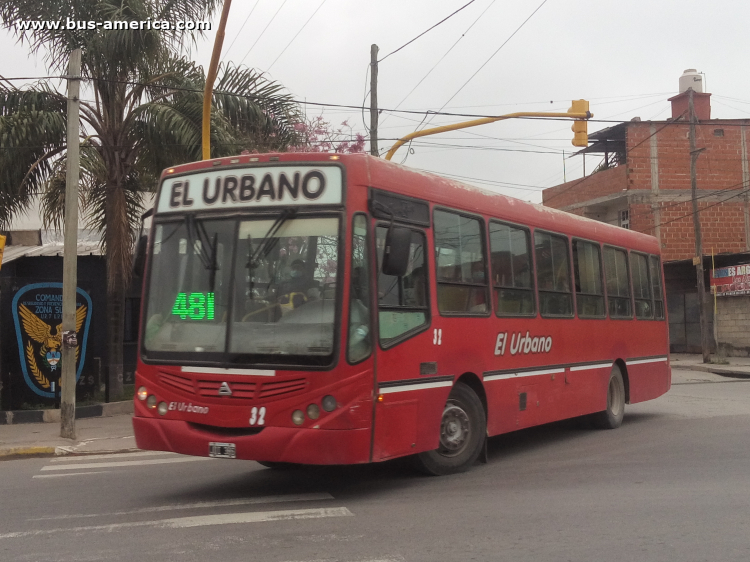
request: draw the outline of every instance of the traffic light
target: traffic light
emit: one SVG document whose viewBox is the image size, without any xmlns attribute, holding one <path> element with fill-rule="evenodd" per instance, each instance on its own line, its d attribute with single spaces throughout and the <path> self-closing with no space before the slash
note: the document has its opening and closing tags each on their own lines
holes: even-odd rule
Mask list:
<svg viewBox="0 0 750 562">
<path fill-rule="evenodd" d="M 588 147 L 587 123 L 586 119 L 587 119 L 593 116 L 589 111 L 589 102 L 585 100 L 573 100 L 572 105 L 568 111 L 568 113 L 577 114 L 585 114 L 586 118 L 577 118 L 574 122 L 571 128 L 574 133 L 574 137 L 572 141 L 572 145 L 579 147 Z"/>
</svg>

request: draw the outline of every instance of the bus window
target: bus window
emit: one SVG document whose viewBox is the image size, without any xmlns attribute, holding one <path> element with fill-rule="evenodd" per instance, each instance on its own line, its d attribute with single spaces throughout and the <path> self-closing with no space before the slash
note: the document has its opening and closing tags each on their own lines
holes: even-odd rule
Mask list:
<svg viewBox="0 0 750 562">
<path fill-rule="evenodd" d="M 579 317 L 586 318 L 602 318 L 606 317 L 601 267 L 600 249 L 598 244 L 580 240 L 573 240 L 573 253 L 577 311 Z"/>
<path fill-rule="evenodd" d="M 353 218 L 352 233 L 351 258 L 352 262 L 350 296 L 349 331 L 347 354 L 348 362 L 355 363 L 361 361 L 370 355 L 372 346 L 370 332 L 370 300 L 367 222 L 365 215 L 358 214 Z"/>
<path fill-rule="evenodd" d="M 607 287 L 608 306 L 610 317 L 615 318 L 631 318 L 632 314 L 628 274 L 627 253 L 623 250 L 610 247 L 604 247 L 604 254 L 605 272 Z"/>
<path fill-rule="evenodd" d="M 377 226 L 376 231 L 376 242 L 378 269 L 378 302 L 379 334 L 381 345 L 387 347 L 401 341 L 406 334 L 418 332 L 422 328 L 427 326 L 429 318 L 425 253 L 425 237 L 422 231 L 413 231 L 412 236 L 409 261 L 406 275 L 399 277 L 383 274 L 381 270 L 387 230 L 387 226 Z"/>
<path fill-rule="evenodd" d="M 641 319 L 650 319 L 654 317 L 651 292 L 651 284 L 649 278 L 649 269 L 647 256 L 636 253 L 631 253 L 631 275 L 632 279 L 635 304 L 635 310 L 636 318 Z"/>
<path fill-rule="evenodd" d="M 436 259 L 438 308 L 441 313 L 486 314 L 489 310 L 487 299 L 487 286 L 486 265 L 482 225 L 479 220 L 454 213 L 436 210 L 434 214 L 434 230 Z"/>
<path fill-rule="evenodd" d="M 662 286 L 662 281 L 660 260 L 658 256 L 651 255 L 649 259 L 651 277 L 652 289 L 654 301 L 654 318 L 658 320 L 662 320 L 665 318 L 664 311 L 664 306 Z"/>
<path fill-rule="evenodd" d="M 492 274 L 492 279 L 496 300 L 496 314 L 500 316 L 535 315 L 535 308 L 533 286 L 531 270 L 531 251 L 530 236 L 528 230 L 491 221 L 489 227 Z"/>
<path fill-rule="evenodd" d="M 567 237 L 555 235 L 537 230 L 534 234 L 537 275 L 537 281 L 539 292 L 540 311 L 543 316 L 573 316 L 570 275 L 570 269 Z"/>
</svg>

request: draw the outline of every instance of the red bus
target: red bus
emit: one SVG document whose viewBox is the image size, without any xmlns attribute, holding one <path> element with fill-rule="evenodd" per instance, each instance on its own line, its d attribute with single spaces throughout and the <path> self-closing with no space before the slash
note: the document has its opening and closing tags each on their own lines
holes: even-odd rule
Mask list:
<svg viewBox="0 0 750 562">
<path fill-rule="evenodd" d="M 411 455 L 423 470 L 437 475 L 466 470 L 483 453 L 486 437 L 586 414 L 601 428 L 619 427 L 626 404 L 657 398 L 671 388 L 667 326 L 659 245 L 653 237 L 485 191 L 369 156 L 294 153 L 240 156 L 182 165 L 163 172 L 148 241 L 134 420 L 137 447 L 195 455 L 256 460 L 266 465 L 368 463 Z"/>
</svg>

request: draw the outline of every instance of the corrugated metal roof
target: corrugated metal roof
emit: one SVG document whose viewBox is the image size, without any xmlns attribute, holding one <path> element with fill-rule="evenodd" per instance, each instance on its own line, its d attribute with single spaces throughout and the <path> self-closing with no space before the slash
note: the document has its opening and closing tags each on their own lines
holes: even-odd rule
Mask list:
<svg viewBox="0 0 750 562">
<path fill-rule="evenodd" d="M 50 243 L 39 246 L 6 246 L 4 250 L 2 261 L 6 264 L 14 260 L 24 257 L 49 256 L 62 256 L 64 251 L 64 245 L 57 243 Z M 102 255 L 101 248 L 98 243 L 84 242 L 79 242 L 77 246 L 77 256 L 96 255 Z"/>
</svg>

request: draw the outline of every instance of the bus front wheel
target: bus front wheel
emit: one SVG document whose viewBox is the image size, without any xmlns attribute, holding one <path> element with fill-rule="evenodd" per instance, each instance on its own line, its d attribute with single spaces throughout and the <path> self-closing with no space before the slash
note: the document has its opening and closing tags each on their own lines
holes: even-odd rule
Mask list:
<svg viewBox="0 0 750 562">
<path fill-rule="evenodd" d="M 594 426 L 601 429 L 617 429 L 622 423 L 624 415 L 625 399 L 625 388 L 622 373 L 618 365 L 614 365 L 611 372 L 608 385 L 607 396 L 607 408 L 604 410 L 593 415 L 592 420 Z"/>
<path fill-rule="evenodd" d="M 486 435 L 486 415 L 480 399 L 469 386 L 459 382 L 453 388 L 445 406 L 440 425 L 440 440 L 438 449 L 415 455 L 415 462 L 418 470 L 431 475 L 444 475 L 462 472 L 470 468 L 480 455 Z"/>
</svg>

